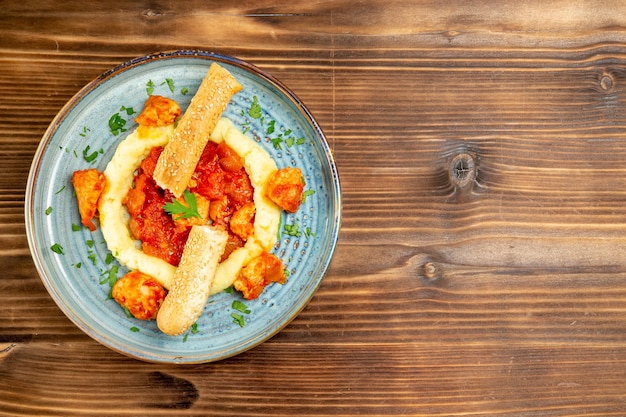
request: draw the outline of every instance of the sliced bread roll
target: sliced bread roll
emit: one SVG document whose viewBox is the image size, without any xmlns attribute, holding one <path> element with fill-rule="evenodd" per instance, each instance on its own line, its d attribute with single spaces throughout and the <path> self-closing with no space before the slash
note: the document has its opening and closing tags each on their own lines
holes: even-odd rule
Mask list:
<svg viewBox="0 0 626 417">
<path fill-rule="evenodd" d="M 182 334 L 194 324 L 203 312 L 208 299 L 219 261 L 224 251 L 228 237 L 228 233 L 224 229 L 207 225 L 197 225 L 192 227 L 189 237 L 183 251 L 182 258 L 174 275 L 171 287 L 157 315 L 157 325 L 163 333 L 174 336 Z"/>
<path fill-rule="evenodd" d="M 156 182 L 161 188 L 170 190 L 176 197 L 180 197 L 186 188 L 212 132 L 216 124 L 232 97 L 244 87 L 225 69 L 214 62 L 210 67 L 197 92 L 177 125 L 172 138 L 165 147 L 158 160 L 153 176 Z"/>
</svg>

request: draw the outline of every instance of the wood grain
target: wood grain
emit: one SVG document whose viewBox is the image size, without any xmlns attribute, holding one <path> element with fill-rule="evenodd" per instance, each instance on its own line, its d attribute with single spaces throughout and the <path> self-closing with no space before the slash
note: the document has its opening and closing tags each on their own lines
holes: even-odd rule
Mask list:
<svg viewBox="0 0 626 417">
<path fill-rule="evenodd" d="M 0 266 L 0 415 L 106 415 L 325 416 L 329 415 L 500 416 L 626 416 L 626 136 L 626 5 L 617 1 L 444 1 L 229 2 L 6 1 L 0 11 Z M 53 117 L 81 87 L 106 70 L 130 58 L 153 52 L 187 48 L 207 49 L 248 60 L 282 80 L 305 102 L 324 130 L 336 160 L 343 188 L 343 223 L 336 255 L 318 293 L 297 319 L 269 341 L 237 357 L 211 364 L 182 366 L 147 364 L 117 354 L 91 340 L 68 320 L 49 297 L 34 268 L 25 239 L 23 201 L 29 167 L 39 141 Z"/>
</svg>

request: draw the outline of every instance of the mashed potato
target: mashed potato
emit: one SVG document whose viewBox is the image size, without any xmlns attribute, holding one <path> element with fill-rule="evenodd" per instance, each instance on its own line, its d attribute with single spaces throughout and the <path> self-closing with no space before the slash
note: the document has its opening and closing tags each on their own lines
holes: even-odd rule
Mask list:
<svg viewBox="0 0 626 417">
<path fill-rule="evenodd" d="M 170 288 L 176 267 L 159 258 L 145 254 L 141 249 L 140 243 L 132 238 L 128 227 L 129 215 L 123 204 L 123 200 L 132 184 L 134 172 L 153 147 L 166 145 L 173 133 L 175 127 L 172 125 L 163 127 L 142 127 L 136 130 L 120 143 L 113 157 L 104 172 L 107 181 L 107 185 L 100 199 L 99 209 L 101 229 L 109 249 L 121 264 L 132 270 L 137 270 L 154 277 L 166 288 Z M 209 139 L 217 143 L 225 142 L 241 157 L 254 189 L 254 201 L 256 208 L 254 227 L 254 236 L 250 237 L 244 246 L 236 250 L 218 266 L 211 290 L 212 295 L 231 286 L 242 267 L 265 250 L 269 251 L 276 242 L 281 213 L 280 209 L 264 195 L 263 189 L 268 180 L 277 167 L 270 155 L 260 146 L 234 126 L 230 120 L 221 117 Z"/>
</svg>

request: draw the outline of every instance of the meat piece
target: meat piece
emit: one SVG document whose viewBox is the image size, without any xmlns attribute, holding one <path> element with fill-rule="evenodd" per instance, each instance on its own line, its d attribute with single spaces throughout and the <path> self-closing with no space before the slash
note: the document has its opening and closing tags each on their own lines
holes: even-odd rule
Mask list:
<svg viewBox="0 0 626 417">
<path fill-rule="evenodd" d="M 234 282 L 234 288 L 242 293 L 245 299 L 256 299 L 263 291 L 265 287 L 271 283 L 276 282 L 283 284 L 286 282 L 286 277 L 282 263 L 278 257 L 273 254 L 263 251 L 260 255 L 252 259 L 245 267 L 241 269 L 237 278 Z"/>
<path fill-rule="evenodd" d="M 247 203 L 238 210 L 234 212 L 230 221 L 230 228 L 232 232 L 240 237 L 245 241 L 254 234 L 254 219 L 256 210 L 254 203 Z"/>
<path fill-rule="evenodd" d="M 303 193 L 305 184 L 301 170 L 298 168 L 287 167 L 278 170 L 272 174 L 267 184 L 266 193 L 267 197 L 271 199 L 274 203 L 284 210 L 292 213 L 297 211 L 303 199 Z"/>
<path fill-rule="evenodd" d="M 157 282 L 155 278 L 136 270 L 128 273 L 118 280 L 114 285 L 112 289 L 112 296 L 119 304 L 125 308 L 136 318 L 142 320 L 148 320 L 155 319 L 160 308 L 168 292 Z"/>
<path fill-rule="evenodd" d="M 81 223 L 92 231 L 96 231 L 96 225 L 92 222 L 97 213 L 98 202 L 106 183 L 106 179 L 103 173 L 94 168 L 90 169 L 74 171 L 71 181 L 75 190 L 77 199 L 78 207 L 81 219 Z"/>
<path fill-rule="evenodd" d="M 134 120 L 141 126 L 155 126 L 155 127 L 173 124 L 182 112 L 177 102 L 171 99 L 161 96 L 155 95 L 151 95 L 147 100 L 142 111 Z"/>
</svg>

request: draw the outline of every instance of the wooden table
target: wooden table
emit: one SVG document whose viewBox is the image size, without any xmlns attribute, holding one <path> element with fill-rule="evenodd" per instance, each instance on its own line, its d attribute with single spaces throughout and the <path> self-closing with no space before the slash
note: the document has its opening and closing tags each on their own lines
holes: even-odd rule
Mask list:
<svg viewBox="0 0 626 417">
<path fill-rule="evenodd" d="M 0 408 L 0 415 L 100 415 L 293 416 L 362 415 L 625 416 L 626 408 L 626 7 L 622 1 L 446 1 L 274 2 L 60 1 L 4 0 L 0 5 Z M 117 64 L 147 53 L 197 47 L 247 60 L 282 80 L 306 103 L 326 133 L 339 170 L 343 191 L 343 225 L 334 259 L 319 291 L 302 313 L 278 335 L 250 351 L 217 363 L 181 366 L 144 363 L 115 353 L 86 336 L 65 317 L 42 286 L 27 248 L 23 206 L 28 168 L 44 131 L 65 102 L 90 80 Z"/>
</svg>

